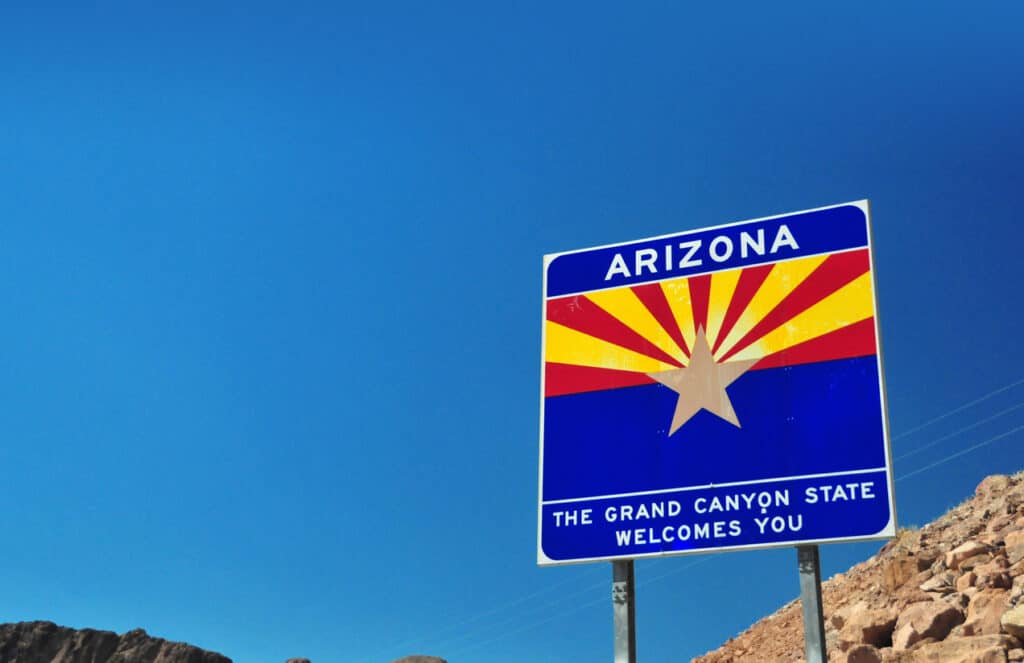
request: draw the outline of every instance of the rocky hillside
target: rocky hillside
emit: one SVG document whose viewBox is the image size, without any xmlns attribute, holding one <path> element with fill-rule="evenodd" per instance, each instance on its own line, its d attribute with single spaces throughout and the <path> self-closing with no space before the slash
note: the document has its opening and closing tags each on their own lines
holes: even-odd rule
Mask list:
<svg viewBox="0 0 1024 663">
<path fill-rule="evenodd" d="M 1024 472 L 1013 476 L 990 476 L 978 485 L 975 496 L 920 530 L 904 530 L 873 557 L 822 584 L 829 663 L 1002 663 L 1024 659 Z M 797 662 L 805 659 L 800 601 L 794 600 L 718 649 L 693 660 L 697 663 Z"/>
<path fill-rule="evenodd" d="M 112 632 L 89 629 L 78 630 L 43 621 L 0 624 L 0 663 L 232 663 L 228 657 L 185 644 L 152 637 L 139 628 L 120 635 Z M 392 663 L 446 663 L 442 658 L 417 655 L 402 658 Z M 285 663 L 311 663 L 307 658 L 291 658 Z"/>
<path fill-rule="evenodd" d="M 189 645 L 152 637 L 139 628 L 120 635 L 112 632 L 87 629 L 77 630 L 59 626 L 50 622 L 38 621 L 9 624 L 0 624 L 0 663 L 232 663 L 227 657 Z"/>
</svg>

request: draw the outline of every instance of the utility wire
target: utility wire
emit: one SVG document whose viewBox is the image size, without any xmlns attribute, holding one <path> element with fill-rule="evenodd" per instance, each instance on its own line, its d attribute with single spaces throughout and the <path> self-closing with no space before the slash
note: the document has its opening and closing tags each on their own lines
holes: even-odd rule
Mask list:
<svg viewBox="0 0 1024 663">
<path fill-rule="evenodd" d="M 504 611 L 553 591 L 567 584 L 578 582 L 579 577 L 569 576 L 557 582 L 552 583 L 539 590 L 471 615 L 461 620 L 455 622 L 435 632 L 434 636 L 445 634 L 480 620 L 490 615 Z M 389 649 L 403 649 L 420 641 L 422 639 L 413 637 L 389 646 Z M 375 655 L 361 659 L 359 661 L 371 661 L 376 660 Z M 593 575 L 597 568 L 591 567 L 588 571 L 588 575 Z M 568 595 L 570 596 L 580 593 L 580 589 Z M 441 642 L 447 642 L 453 638 L 447 638 Z M 588 589 L 599 585 L 590 585 Z M 383 654 L 383 650 L 377 653 Z"/>
<path fill-rule="evenodd" d="M 961 433 L 971 430 L 996 419 L 1020 408 L 1024 407 L 1024 401 L 985 418 L 934 440 L 924 445 L 895 457 L 894 460 L 898 461 L 923 451 L 936 445 Z"/>
<path fill-rule="evenodd" d="M 1020 425 L 1010 430 L 992 437 L 984 441 L 966 448 L 943 458 L 935 462 L 896 478 L 896 481 L 900 481 L 932 469 L 943 464 L 970 452 L 986 446 L 1011 435 L 1024 429 L 1024 425 Z"/>
<path fill-rule="evenodd" d="M 609 601 L 606 595 L 599 598 L 579 604 L 571 608 L 563 610 L 553 615 L 527 624 L 484 641 L 471 644 L 449 653 L 448 655 L 465 652 L 503 639 L 512 635 L 536 628 L 562 617 L 574 613 L 591 606 Z M 644 586 L 666 577 L 680 573 L 693 567 L 711 561 L 712 557 L 706 556 L 662 574 L 636 582 L 636 587 Z M 608 583 L 601 583 L 600 587 L 607 588 Z"/>
<path fill-rule="evenodd" d="M 1024 378 L 1023 378 L 999 388 L 960 406 L 935 417 L 905 431 L 893 437 L 894 440 L 905 437 L 958 413 L 983 402 L 999 394 L 1009 390 L 1024 383 Z"/>
<path fill-rule="evenodd" d="M 472 650 L 516 634 L 539 627 L 566 615 L 571 614 L 590 606 L 606 601 L 606 596 L 577 605 L 572 608 L 560 611 L 555 614 L 485 640 L 454 650 L 453 654 Z M 1020 425 L 966 448 L 904 475 L 897 477 L 894 481 L 901 481 L 933 469 L 950 461 L 1024 430 L 1024 425 Z M 660 575 L 643 579 L 637 586 L 644 586 L 711 560 L 711 557 L 706 557 Z M 1002 415 L 1004 412 L 976 423 L 957 432 L 976 427 L 987 421 Z M 607 584 L 603 583 L 581 590 L 587 592 Z M 540 609 L 562 603 L 561 599 L 540 607 Z M 1008 411 L 1024 406 L 1024 404 L 1019 404 L 1007 410 Z M 578 591 L 572 595 L 582 593 Z"/>
<path fill-rule="evenodd" d="M 564 616 L 605 601 L 607 597 L 603 597 L 578 604 L 571 608 L 561 610 L 550 616 L 530 623 L 479 642 L 469 644 L 451 651 L 448 655 L 472 650 L 525 631 L 534 629 Z M 487 616 L 502 612 L 548 593 L 566 584 L 579 581 L 577 576 L 552 584 L 545 588 L 475 614 L 444 628 L 441 632 L 448 632 L 478 621 Z M 966 403 L 893 436 L 893 440 L 906 437 L 1008 391 L 1024 383 L 1022 378 L 987 393 Z M 916 470 L 895 478 L 895 481 L 901 481 L 925 472 L 978 449 L 987 446 L 1024 429 L 1021 425 L 952 454 Z M 960 434 L 976 428 L 1024 407 L 1024 401 L 992 415 L 940 437 L 922 446 L 895 457 L 894 460 L 900 460 L 916 454 Z M 533 614 L 561 604 L 575 596 L 597 590 L 608 585 L 604 580 L 569 593 L 530 610 Z M 638 582 L 636 586 L 643 586 L 709 561 L 712 557 L 705 557 L 691 563 Z M 519 619 L 520 615 L 515 615 L 482 627 L 479 631 L 492 630 Z M 474 637 L 467 633 L 437 644 Z M 662 562 L 664 558 L 654 558 L 652 562 Z M 410 645 L 416 641 L 406 641 Z"/>
</svg>

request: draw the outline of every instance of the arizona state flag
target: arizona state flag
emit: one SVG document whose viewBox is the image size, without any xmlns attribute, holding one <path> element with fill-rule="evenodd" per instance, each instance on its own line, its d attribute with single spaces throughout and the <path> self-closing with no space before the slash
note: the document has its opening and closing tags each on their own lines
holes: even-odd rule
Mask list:
<svg viewBox="0 0 1024 663">
<path fill-rule="evenodd" d="M 896 528 L 871 261 L 867 200 L 838 206 L 546 257 L 538 560 L 540 564 L 892 536 Z"/>
</svg>

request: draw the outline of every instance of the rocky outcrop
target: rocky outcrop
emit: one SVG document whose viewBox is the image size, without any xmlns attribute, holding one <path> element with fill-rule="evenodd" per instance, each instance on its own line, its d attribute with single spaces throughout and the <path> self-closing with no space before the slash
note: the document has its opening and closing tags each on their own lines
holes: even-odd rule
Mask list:
<svg viewBox="0 0 1024 663">
<path fill-rule="evenodd" d="M 448 663 L 443 659 L 431 656 L 415 655 L 404 657 L 393 662 L 394 663 Z"/>
<path fill-rule="evenodd" d="M 903 530 L 875 556 L 822 584 L 829 663 L 1000 663 L 1024 661 L 1024 472 L 1011 476 L 999 475 L 986 478 L 976 487 L 975 496 L 920 530 Z M 801 607 L 796 599 L 713 652 L 694 659 L 695 663 L 802 661 L 804 654 Z"/>
<path fill-rule="evenodd" d="M 227 657 L 189 645 L 152 637 L 139 628 L 120 635 L 112 632 L 89 629 L 77 630 L 42 621 L 0 625 L 0 660 L 4 663 L 232 663 Z"/>
</svg>

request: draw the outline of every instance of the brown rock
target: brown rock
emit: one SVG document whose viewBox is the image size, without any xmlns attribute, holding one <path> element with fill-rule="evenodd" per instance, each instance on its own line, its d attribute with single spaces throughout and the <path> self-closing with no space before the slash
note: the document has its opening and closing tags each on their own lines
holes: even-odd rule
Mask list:
<svg viewBox="0 0 1024 663">
<path fill-rule="evenodd" d="M 950 594 L 943 596 L 941 600 L 945 601 L 962 611 L 965 611 L 970 601 L 970 596 L 964 593 L 955 592 Z M 975 592 L 974 588 L 969 588 L 965 591 Z"/>
<path fill-rule="evenodd" d="M 945 555 L 945 564 L 948 569 L 955 570 L 959 568 L 960 562 L 980 554 L 988 552 L 986 544 L 971 540 L 962 544 Z"/>
<path fill-rule="evenodd" d="M 411 655 L 393 661 L 393 663 L 447 663 L 445 660 L 437 657 L 420 655 Z"/>
<path fill-rule="evenodd" d="M 1012 565 L 1024 559 L 1024 528 L 1009 532 L 1005 535 L 1004 539 L 1007 561 Z"/>
<path fill-rule="evenodd" d="M 887 592 L 893 592 L 897 589 L 905 584 L 919 572 L 924 569 L 919 568 L 919 559 L 911 556 L 902 556 L 888 562 L 883 568 L 883 585 Z"/>
<path fill-rule="evenodd" d="M 962 592 L 968 588 L 974 586 L 978 576 L 972 571 L 968 571 L 960 576 L 956 581 L 955 587 L 958 592 Z"/>
<path fill-rule="evenodd" d="M 1016 521 L 1016 515 L 1013 513 L 1005 513 L 1005 512 L 990 519 L 986 527 L 987 530 L 991 532 L 1001 532 Z"/>
<path fill-rule="evenodd" d="M 959 563 L 958 568 L 961 572 L 975 569 L 978 566 L 983 565 L 993 560 L 992 554 L 987 553 L 977 554 L 963 560 Z"/>
<path fill-rule="evenodd" d="M 1001 633 L 1000 618 L 1009 606 L 1008 591 L 1003 589 L 986 589 L 981 591 L 972 598 L 967 611 L 967 618 L 964 624 L 964 636 L 993 635 Z"/>
<path fill-rule="evenodd" d="M 902 663 L 1006 663 L 1007 636 L 989 635 L 946 640 L 926 645 L 912 652 L 909 657 L 902 659 Z"/>
<path fill-rule="evenodd" d="M 838 642 L 840 650 L 847 651 L 855 645 L 862 644 L 868 644 L 877 647 L 884 647 L 889 645 L 892 636 L 893 628 L 897 621 L 895 613 L 887 609 L 867 610 L 854 613 L 848 616 L 846 623 L 839 634 Z"/>
<path fill-rule="evenodd" d="M 1003 613 L 1001 617 L 1001 627 L 1004 632 L 1013 636 L 1020 640 L 1024 640 L 1024 605 L 1019 605 Z"/>
<path fill-rule="evenodd" d="M 846 658 L 844 659 L 845 663 L 882 663 L 882 656 L 880 651 L 872 645 L 863 644 L 852 647 L 846 654 Z"/>
<path fill-rule="evenodd" d="M 1008 569 L 1010 565 L 1004 553 L 996 556 L 989 562 L 978 566 L 973 569 L 976 574 L 981 575 L 1000 572 Z"/>
<path fill-rule="evenodd" d="M 286 663 L 311 663 L 310 659 L 304 658 L 291 658 L 286 661 Z"/>
<path fill-rule="evenodd" d="M 898 593 L 894 599 L 890 599 L 890 603 L 899 613 L 911 603 L 931 601 L 935 599 L 935 595 L 916 588 L 909 589 L 905 587 L 902 591 Z"/>
<path fill-rule="evenodd" d="M 1024 616 L 1014 617 L 1012 609 L 999 616 L 999 627 L 1006 633 L 992 633 L 1002 591 L 1009 605 L 1024 605 L 1024 549 L 1014 552 L 1024 541 L 1024 526 L 1024 473 L 1017 473 L 1006 482 L 993 479 L 974 497 L 919 530 L 903 531 L 871 557 L 823 583 L 823 601 L 830 628 L 825 631 L 831 663 L 848 663 L 864 655 L 870 663 L 900 663 L 988 663 L 1019 659 L 1024 663 L 1024 641 L 1007 633 L 1024 633 Z M 787 604 L 716 651 L 695 659 L 695 663 L 795 663 L 804 657 L 799 601 Z M 871 609 L 899 617 L 888 637 L 899 640 L 905 649 L 859 641 L 871 633 L 855 633 L 853 620 L 862 621 Z M 929 630 L 908 617 L 911 611 L 934 605 L 945 606 L 962 615 L 946 634 L 926 635 L 917 629 Z M 896 626 L 908 628 L 896 638 Z M 972 572 L 975 578 L 971 587 L 968 581 Z M 916 560 L 918 573 L 911 575 Z"/>
<path fill-rule="evenodd" d="M 899 650 L 906 649 L 924 638 L 931 637 L 940 640 L 946 636 L 952 628 L 964 621 L 964 616 L 960 610 L 944 601 L 933 601 L 928 603 L 915 603 L 906 608 L 899 616 L 893 635 L 893 650 Z"/>
<path fill-rule="evenodd" d="M 140 628 L 120 635 L 111 632 L 88 629 L 75 630 L 48 622 L 24 622 L 12 624 L 0 624 L 0 660 L 22 663 L 129 663 L 139 662 L 168 663 L 231 663 L 229 658 L 182 643 L 172 642 L 150 636 Z"/>
<path fill-rule="evenodd" d="M 980 589 L 992 588 L 1003 589 L 1010 589 L 1014 581 L 1007 572 L 999 572 L 997 573 L 987 574 L 979 577 L 976 586 Z"/>
<path fill-rule="evenodd" d="M 954 584 L 956 577 L 954 573 L 947 571 L 935 575 L 929 580 L 920 585 L 920 589 L 927 592 L 936 592 L 942 594 L 948 593 L 954 591 Z"/>
<path fill-rule="evenodd" d="M 976 497 L 991 496 L 999 496 L 1009 488 L 1012 481 L 1010 477 L 1006 475 L 991 475 L 982 480 L 976 488 L 975 493 Z"/>
</svg>

